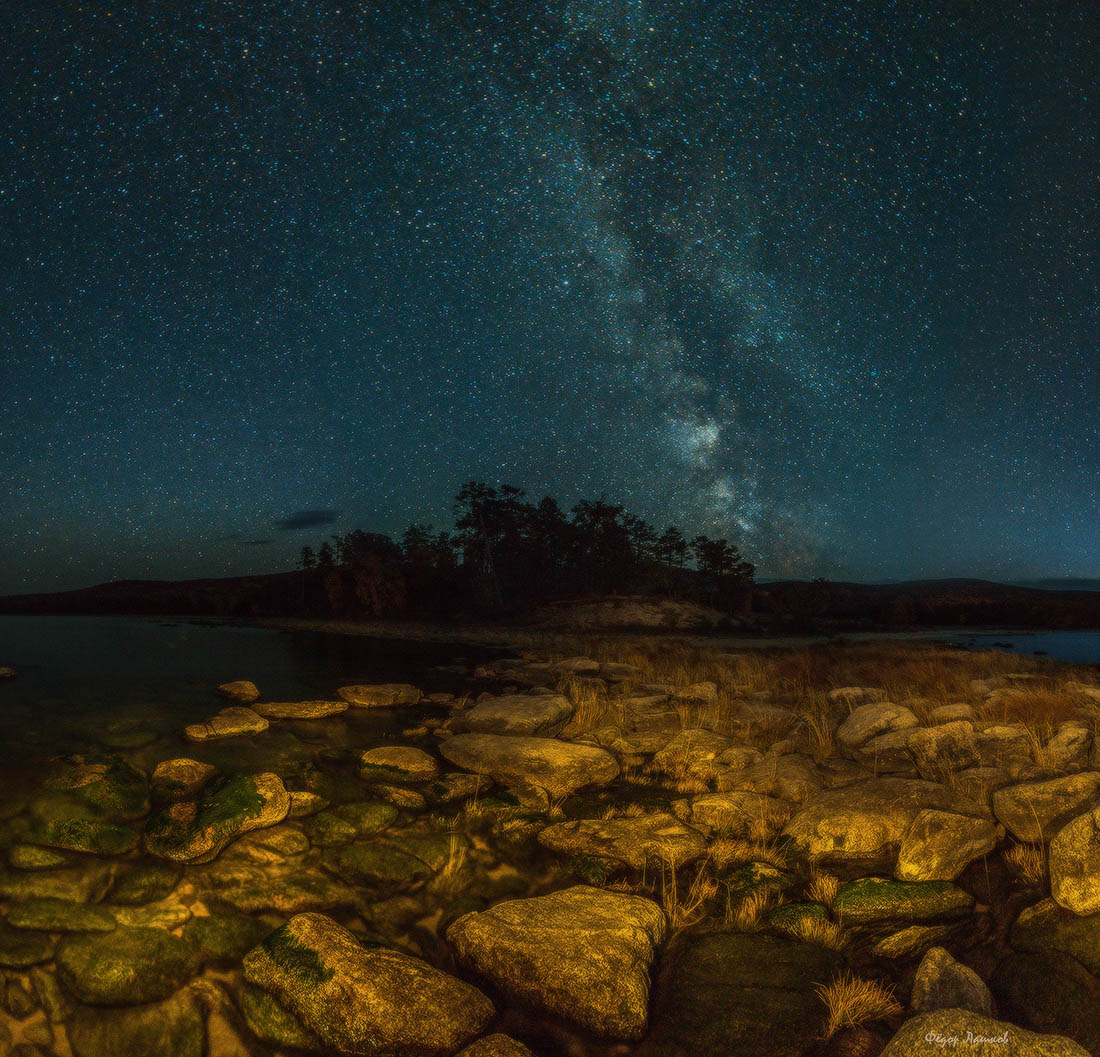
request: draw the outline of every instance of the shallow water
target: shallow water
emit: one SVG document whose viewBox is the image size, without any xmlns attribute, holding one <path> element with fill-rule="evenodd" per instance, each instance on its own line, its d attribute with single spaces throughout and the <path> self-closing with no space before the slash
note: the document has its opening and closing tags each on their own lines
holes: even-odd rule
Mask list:
<svg viewBox="0 0 1100 1057">
<path fill-rule="evenodd" d="M 1035 655 L 1048 656 L 1052 659 L 1075 664 L 1100 664 L 1100 631 L 1042 631 L 1025 633 L 1007 632 L 972 633 L 941 636 L 946 641 L 954 642 L 972 649 L 999 649 L 1027 656 Z"/>
</svg>

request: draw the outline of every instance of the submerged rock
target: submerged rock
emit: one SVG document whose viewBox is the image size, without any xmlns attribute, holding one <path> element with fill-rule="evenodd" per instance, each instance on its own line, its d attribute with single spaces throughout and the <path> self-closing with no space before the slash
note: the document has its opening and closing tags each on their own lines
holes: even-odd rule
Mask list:
<svg viewBox="0 0 1100 1057">
<path fill-rule="evenodd" d="M 644 1034 L 647 1022 L 651 964 L 668 928 L 665 913 L 650 899 L 582 886 L 578 886 L 544 896 L 507 901 L 485 911 L 466 914 L 447 929 L 447 938 L 464 962 L 514 1000 L 570 1021 L 602 1037 L 637 1039 Z"/>
<path fill-rule="evenodd" d="M 458 766 L 478 774 L 484 774 L 508 787 L 536 787 L 543 790 L 551 797 L 564 796 L 586 786 L 607 784 L 619 775 L 619 765 L 612 754 L 594 746 L 578 745 L 545 738 L 519 737 L 485 734 L 461 734 L 445 740 L 440 746 L 440 752 L 448 760 Z"/>
<path fill-rule="evenodd" d="M 319 847 L 331 847 L 346 844 L 357 839 L 372 836 L 388 827 L 398 816 L 398 810 L 390 804 L 377 801 L 360 801 L 339 805 L 314 815 L 304 825 L 311 842 Z"/>
<path fill-rule="evenodd" d="M 176 758 L 160 762 L 154 769 L 151 781 L 153 794 L 162 800 L 175 801 L 191 799 L 217 773 L 217 769 L 210 764 L 187 758 Z"/>
<path fill-rule="evenodd" d="M 361 1057 L 441 1057 L 452 1054 L 484 1029 L 494 1014 L 492 1003 L 475 988 L 411 956 L 392 950 L 362 947 L 348 930 L 321 914 L 299 914 L 273 933 L 243 959 L 244 978 L 268 994 L 330 1052 Z"/>
<path fill-rule="evenodd" d="M 115 929 L 115 918 L 104 908 L 51 897 L 39 897 L 15 904 L 9 911 L 7 917 L 8 924 L 18 928 L 58 932 L 109 932 Z"/>
<path fill-rule="evenodd" d="M 324 718 L 343 713 L 350 707 L 346 700 L 308 700 L 289 702 L 260 702 L 253 704 L 252 709 L 259 715 L 267 719 L 284 720 L 303 720 Z"/>
<path fill-rule="evenodd" d="M 360 776 L 366 780 L 403 781 L 431 781 L 439 775 L 439 766 L 436 760 L 421 749 L 407 746 L 383 746 L 363 752 L 360 758 Z"/>
<path fill-rule="evenodd" d="M 202 1015 L 194 996 L 185 989 L 162 1001 L 126 1008 L 78 1007 L 67 1023 L 67 1031 L 74 1057 L 121 1057 L 126 1054 L 135 1057 L 204 1057 L 204 1031 Z"/>
<path fill-rule="evenodd" d="M 1013 925 L 1010 934 L 1010 942 L 1016 950 L 1041 952 L 1057 950 L 1073 956 L 1093 973 L 1100 974 L 1100 914 L 1079 915 L 1058 905 L 1053 899 L 1048 898 L 1022 911 Z"/>
<path fill-rule="evenodd" d="M 198 742 L 215 739 L 260 733 L 267 730 L 269 725 L 268 721 L 250 708 L 242 706 L 231 706 L 222 710 L 205 722 L 192 724 L 185 727 L 185 735 L 190 740 Z"/>
<path fill-rule="evenodd" d="M 140 862 L 122 871 L 116 877 L 110 896 L 111 902 L 126 905 L 140 905 L 160 900 L 171 894 L 182 877 L 182 868 L 174 864 Z"/>
<path fill-rule="evenodd" d="M 836 954 L 821 947 L 786 938 L 757 933 L 723 932 L 683 937 L 667 954 L 657 984 L 650 1032 L 638 1051 L 639 1057 L 799 1057 L 817 1050 L 825 1028 L 825 1008 L 814 987 L 829 980 L 839 963 Z"/>
<path fill-rule="evenodd" d="M 197 953 L 193 946 L 168 932 L 154 927 L 120 927 L 107 934 L 79 935 L 67 937 L 58 945 L 57 956 L 58 977 L 65 988 L 78 1001 L 91 1005 L 134 1005 L 158 1001 L 171 995 L 193 977 L 198 967 Z"/>
<path fill-rule="evenodd" d="M 706 850 L 706 840 L 698 830 L 686 825 L 667 812 L 624 818 L 578 820 L 555 824 L 541 831 L 538 839 L 542 845 L 561 854 L 577 856 L 593 856 L 638 870 L 654 865 L 670 865 L 677 868 L 700 857 Z"/>
<path fill-rule="evenodd" d="M 255 683 L 247 680 L 236 680 L 219 685 L 217 691 L 223 697 L 247 705 L 259 699 L 260 692 Z"/>
<path fill-rule="evenodd" d="M 213 858 L 234 838 L 252 830 L 282 822 L 289 809 L 289 797 L 278 775 L 265 773 L 256 775 L 239 774 L 215 781 L 203 789 L 198 800 L 174 804 L 150 820 L 145 835 L 145 848 L 156 857 L 182 862 L 206 862 Z"/>
<path fill-rule="evenodd" d="M 507 735 L 553 737 L 560 733 L 573 714 L 574 708 L 567 698 L 558 694 L 531 694 L 527 695 L 507 695 L 482 699 L 471 709 L 455 717 L 451 727 L 456 733 L 467 732 Z"/>
<path fill-rule="evenodd" d="M 881 1052 L 880 1057 L 929 1057 L 962 1047 L 970 1057 L 1056 1057 L 1088 1057 L 1087 1051 L 1070 1039 L 1060 1036 L 1035 1034 L 1010 1023 L 993 1019 L 963 1009 L 945 1009 L 919 1014 L 907 1020 Z"/>
<path fill-rule="evenodd" d="M 363 708 L 388 707 L 418 704 L 423 696 L 420 689 L 409 684 L 395 684 L 356 685 L 342 687 L 337 690 L 338 696 L 353 706 Z"/>
<path fill-rule="evenodd" d="M 10 968 L 22 968 L 46 962 L 53 958 L 56 944 L 48 934 L 12 928 L 0 922 L 0 966 Z"/>
</svg>

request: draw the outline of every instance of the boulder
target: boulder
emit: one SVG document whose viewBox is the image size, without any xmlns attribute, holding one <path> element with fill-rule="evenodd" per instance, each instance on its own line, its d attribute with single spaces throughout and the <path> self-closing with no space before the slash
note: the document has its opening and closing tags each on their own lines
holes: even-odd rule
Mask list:
<svg viewBox="0 0 1100 1057">
<path fill-rule="evenodd" d="M 37 897 L 13 905 L 7 915 L 7 924 L 18 928 L 58 932 L 109 932 L 115 929 L 115 919 L 109 911 L 102 907 L 50 897 Z"/>
<path fill-rule="evenodd" d="M 900 842 L 921 810 L 932 809 L 979 815 L 980 808 L 958 797 L 942 785 L 920 780 L 888 777 L 869 779 L 840 787 L 828 789 L 809 799 L 784 827 L 783 835 L 789 838 L 794 852 L 813 862 L 828 862 L 893 871 Z"/>
<path fill-rule="evenodd" d="M 573 714 L 574 708 L 567 698 L 559 694 L 508 695 L 483 698 L 471 709 L 455 717 L 451 727 L 456 733 L 467 732 L 522 736 L 553 737 L 560 733 Z"/>
<path fill-rule="evenodd" d="M 192 945 L 162 929 L 151 927 L 120 927 L 109 933 L 68 936 L 59 943 L 56 956 L 58 976 L 65 990 L 77 1000 L 90 1005 L 121 1006 L 160 1001 L 170 996 L 194 976 L 198 968 L 198 957 Z"/>
<path fill-rule="evenodd" d="M 210 764 L 187 758 L 176 758 L 159 763 L 155 768 L 152 775 L 151 784 L 153 794 L 161 800 L 174 801 L 193 799 L 205 783 L 217 773 L 217 769 Z"/>
<path fill-rule="evenodd" d="M 833 910 L 846 924 L 859 924 L 882 921 L 904 921 L 911 922 L 964 915 L 974 906 L 973 895 L 945 881 L 903 882 L 877 877 L 867 877 L 841 886 L 834 901 Z"/>
<path fill-rule="evenodd" d="M 566 743 L 552 739 L 480 734 L 460 734 L 441 742 L 440 753 L 452 763 L 476 774 L 483 774 L 510 788 L 534 787 L 544 790 L 551 797 L 564 796 L 586 786 L 607 784 L 619 775 L 619 765 L 611 754 L 597 747 Z"/>
<path fill-rule="evenodd" d="M 942 944 L 952 935 L 953 925 L 913 925 L 888 934 L 878 941 L 872 949 L 872 954 L 876 957 L 894 960 L 907 960 L 922 954 L 931 947 Z"/>
<path fill-rule="evenodd" d="M 991 981 L 1002 1015 L 1035 1031 L 1067 1036 L 1093 1054 L 1100 1052 L 1100 981 L 1070 955 L 1053 950 L 1045 952 L 1028 952 L 1009 955 L 998 964 Z"/>
<path fill-rule="evenodd" d="M 1007 1022 L 996 1020 L 963 1009 L 945 1009 L 919 1014 L 906 1021 L 882 1051 L 879 1057 L 930 1057 L 963 1048 L 968 1057 L 1050 1057 L 1089 1057 L 1088 1052 L 1066 1037 L 1032 1033 Z"/>
<path fill-rule="evenodd" d="M 1100 806 L 1075 818 L 1058 831 L 1051 842 L 1049 852 L 1049 868 L 1052 898 L 1062 907 L 1082 915 L 1100 913 Z"/>
<path fill-rule="evenodd" d="M 1012 947 L 1018 951 L 1041 952 L 1060 951 L 1075 958 L 1091 972 L 1100 975 L 1100 914 L 1079 915 L 1058 905 L 1053 899 L 1047 898 L 1021 912 L 1012 927 L 1009 936 Z"/>
<path fill-rule="evenodd" d="M 936 946 L 927 951 L 917 969 L 912 989 L 910 1005 L 913 1012 L 925 1012 L 943 1009 L 963 1009 L 988 1017 L 996 1014 L 990 990 L 974 970 L 957 962 L 944 947 Z"/>
<path fill-rule="evenodd" d="M 692 799 L 683 816 L 693 824 L 708 831 L 719 832 L 726 836 L 767 838 L 783 827 L 790 817 L 792 808 L 787 801 L 758 793 L 745 791 L 734 791 L 699 795 Z M 681 814 L 679 803 L 674 807 Z"/>
<path fill-rule="evenodd" d="M 954 703 L 933 708 L 928 715 L 928 721 L 930 725 L 938 725 L 958 721 L 975 721 L 978 717 L 973 707 L 965 703 Z"/>
<path fill-rule="evenodd" d="M 755 792 L 799 804 L 821 791 L 823 784 L 821 776 L 812 760 L 804 755 L 786 754 L 777 756 L 769 755 L 749 764 L 742 769 L 717 773 L 715 786 L 720 793 L 737 789 Z"/>
<path fill-rule="evenodd" d="M 204 1057 L 204 1029 L 202 1011 L 190 991 L 182 990 L 168 998 L 151 1004 L 116 1008 L 79 1006 L 66 1023 L 67 1035 L 74 1057 Z"/>
<path fill-rule="evenodd" d="M 346 700 L 304 700 L 289 702 L 256 702 L 252 707 L 257 714 L 267 719 L 284 720 L 309 720 L 329 717 L 343 713 L 350 707 Z"/>
<path fill-rule="evenodd" d="M 1004 769 L 1014 776 L 1023 768 L 1032 762 L 1032 740 L 1024 724 L 1003 724 L 985 728 L 976 735 L 976 745 L 982 765 Z"/>
<path fill-rule="evenodd" d="M 418 687 L 407 684 L 386 684 L 357 685 L 341 687 L 337 691 L 338 696 L 354 707 L 365 708 L 392 707 L 418 704 L 423 696 Z"/>
<path fill-rule="evenodd" d="M 665 744 L 663 748 L 654 755 L 651 765 L 655 771 L 676 775 L 688 773 L 701 764 L 713 760 L 730 746 L 730 739 L 713 731 L 701 728 L 695 728 L 682 731 Z"/>
<path fill-rule="evenodd" d="M 999 837 L 998 828 L 991 820 L 931 809 L 925 809 L 918 814 L 906 831 L 902 839 L 894 872 L 897 879 L 905 881 L 954 880 L 970 862 L 992 851 Z"/>
<path fill-rule="evenodd" d="M 1090 771 L 1044 781 L 1029 782 L 1003 787 L 993 793 L 993 812 L 998 821 L 1019 840 L 1027 842 L 1049 841 L 1067 823 L 1084 812 L 1095 803 L 1100 792 L 1100 772 Z"/>
<path fill-rule="evenodd" d="M 288 813 L 290 801 L 282 782 L 276 774 L 264 773 L 256 775 L 239 774 L 213 781 L 202 790 L 198 800 L 175 803 L 150 820 L 145 833 L 145 847 L 154 857 L 189 863 L 209 862 L 233 839 L 249 831 L 281 822 Z"/>
<path fill-rule="evenodd" d="M 645 898 L 580 885 L 544 896 L 513 900 L 458 918 L 447 931 L 447 938 L 465 964 L 514 1000 L 576 1024 L 601 1037 L 639 1039 L 645 1032 L 648 1016 L 651 965 L 668 928 L 665 914 L 655 902 Z"/>
<path fill-rule="evenodd" d="M 677 868 L 700 857 L 706 850 L 706 840 L 698 830 L 684 824 L 670 814 L 663 813 L 605 820 L 599 819 L 580 820 L 558 823 L 541 831 L 538 842 L 557 853 L 574 856 L 593 856 L 638 870 L 651 866 L 668 864 Z"/>
<path fill-rule="evenodd" d="M 655 990 L 651 1031 L 637 1051 L 639 1057 L 800 1057 L 818 1050 L 825 1027 L 825 1007 L 814 989 L 829 980 L 839 966 L 837 954 L 822 947 L 762 933 L 716 932 L 704 935 L 682 935 L 665 956 Z"/>
<path fill-rule="evenodd" d="M 854 709 L 837 729 L 837 741 L 843 749 L 851 753 L 857 750 L 874 737 L 918 727 L 918 718 L 909 708 L 888 702 L 876 702 L 862 705 Z"/>
<path fill-rule="evenodd" d="M 383 746 L 363 752 L 360 757 L 360 776 L 366 780 L 411 781 L 431 781 L 439 775 L 440 768 L 436 760 L 423 750 L 408 746 Z"/>
<path fill-rule="evenodd" d="M 1068 721 L 1061 724 L 1055 734 L 1044 746 L 1043 755 L 1048 766 L 1060 771 L 1075 772 L 1088 768 L 1093 744 L 1093 735 L 1088 726 L 1080 721 Z"/>
<path fill-rule="evenodd" d="M 265 992 L 311 1036 L 319 1041 L 326 1052 L 363 1057 L 447 1057 L 481 1033 L 495 1014 L 491 1002 L 475 988 L 415 958 L 395 950 L 363 947 L 349 931 L 324 914 L 298 914 L 270 935 L 243 959 L 244 980 Z"/>
<path fill-rule="evenodd" d="M 237 680 L 221 684 L 217 689 L 219 694 L 223 697 L 236 702 L 247 705 L 258 700 L 261 692 L 253 682 L 246 680 Z"/>
<path fill-rule="evenodd" d="M 534 1057 L 531 1051 L 525 1046 L 509 1036 L 502 1034 L 495 1034 L 478 1040 L 462 1050 L 456 1057 Z"/>
<path fill-rule="evenodd" d="M 268 729 L 268 721 L 250 708 L 242 706 L 232 706 L 224 709 L 203 723 L 191 724 L 185 727 L 185 737 L 194 742 L 260 733 Z"/>
<path fill-rule="evenodd" d="M 52 960 L 55 953 L 56 943 L 48 934 L 12 928 L 0 922 L 0 967 L 20 969 Z"/>
<path fill-rule="evenodd" d="M 843 704 L 853 709 L 863 705 L 880 702 L 885 698 L 885 692 L 879 688 L 850 686 L 836 688 L 829 691 L 826 696 L 828 701 L 832 704 Z"/>
<path fill-rule="evenodd" d="M 976 766 L 980 763 L 974 727 L 971 722 L 959 720 L 913 731 L 908 740 L 908 748 L 922 777 L 937 780 L 949 773 Z"/>
</svg>

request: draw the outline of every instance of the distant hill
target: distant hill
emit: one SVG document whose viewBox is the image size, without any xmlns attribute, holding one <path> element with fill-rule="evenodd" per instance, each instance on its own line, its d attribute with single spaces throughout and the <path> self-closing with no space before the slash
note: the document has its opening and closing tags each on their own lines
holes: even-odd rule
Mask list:
<svg viewBox="0 0 1100 1057">
<path fill-rule="evenodd" d="M 754 586 L 742 615 L 746 622 L 763 630 L 839 631 L 954 626 L 1057 628 L 1100 628 L 1100 591 L 1060 587 L 1056 589 L 965 579 L 943 579 L 881 584 L 821 581 L 764 582 Z M 59 613 L 189 615 L 241 618 L 319 615 L 308 573 L 296 571 L 278 574 L 178 581 L 119 581 L 73 591 L 0 597 L 0 614 L 55 614 Z M 678 591 L 671 597 L 684 599 Z"/>
</svg>

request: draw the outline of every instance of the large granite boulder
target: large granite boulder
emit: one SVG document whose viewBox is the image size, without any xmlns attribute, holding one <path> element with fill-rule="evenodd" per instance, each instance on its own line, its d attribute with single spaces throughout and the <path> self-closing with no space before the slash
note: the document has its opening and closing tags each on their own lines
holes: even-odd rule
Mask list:
<svg viewBox="0 0 1100 1057">
<path fill-rule="evenodd" d="M 160 801 L 173 801 L 186 800 L 195 797 L 201 788 L 217 773 L 217 769 L 211 764 L 188 758 L 174 758 L 157 764 L 152 774 L 151 783 L 152 792 Z"/>
<path fill-rule="evenodd" d="M 301 700 L 303 701 L 257 702 L 250 707 L 259 715 L 267 719 L 284 720 L 305 720 L 325 718 L 343 713 L 350 707 L 346 700 Z"/>
<path fill-rule="evenodd" d="M 956 795 L 942 785 L 921 780 L 887 777 L 875 778 L 826 790 L 808 800 L 784 827 L 783 835 L 789 838 L 793 851 L 810 861 L 851 865 L 866 869 L 892 872 L 902 838 L 921 811 L 929 809 L 979 815 L 980 808 Z"/>
<path fill-rule="evenodd" d="M 1027 842 L 1050 841 L 1062 826 L 1094 805 L 1100 795 L 1100 772 L 1090 771 L 1042 781 L 1027 782 L 998 788 L 993 795 L 993 812 L 998 821 L 1019 840 Z"/>
<path fill-rule="evenodd" d="M 1060 951 L 1072 956 L 1091 972 L 1100 975 L 1100 914 L 1080 915 L 1060 906 L 1050 897 L 1021 911 L 1010 931 L 1010 944 L 1018 951 L 1041 952 Z"/>
<path fill-rule="evenodd" d="M 706 850 L 706 840 L 700 832 L 665 812 L 624 818 L 576 820 L 555 824 L 541 831 L 539 841 L 542 845 L 561 854 L 576 856 L 592 856 L 638 870 L 655 865 L 670 865 L 677 868 L 700 857 Z"/>
<path fill-rule="evenodd" d="M 946 774 L 976 766 L 981 762 L 974 727 L 971 722 L 959 720 L 913 731 L 908 740 L 908 748 L 922 777 L 940 781 Z"/>
<path fill-rule="evenodd" d="M 451 728 L 457 733 L 467 732 L 522 736 L 553 737 L 560 733 L 573 714 L 574 708 L 567 698 L 559 694 L 531 694 L 527 695 L 511 695 L 483 698 L 471 709 L 454 717 Z"/>
<path fill-rule="evenodd" d="M 259 699 L 260 692 L 255 683 L 247 680 L 236 680 L 219 685 L 217 689 L 219 694 L 223 697 L 241 704 L 247 705 Z"/>
<path fill-rule="evenodd" d="M 1084 915 L 1100 912 L 1100 806 L 1075 818 L 1058 831 L 1051 842 L 1049 852 L 1049 870 L 1052 896 L 1058 904 L 1076 913 Z"/>
<path fill-rule="evenodd" d="M 825 1008 L 814 988 L 829 980 L 839 966 L 836 954 L 821 947 L 767 934 L 728 932 L 680 937 L 664 959 L 655 990 L 651 1030 L 638 1051 L 639 1057 L 801 1057 L 818 1049 L 825 1027 Z"/>
<path fill-rule="evenodd" d="M 708 831 L 720 833 L 727 836 L 766 839 L 782 828 L 791 815 L 792 805 L 787 801 L 755 792 L 739 790 L 735 791 L 701 794 L 688 802 L 675 802 L 674 809 L 692 824 Z"/>
<path fill-rule="evenodd" d="M 954 880 L 969 863 L 993 850 L 999 838 L 998 828 L 991 820 L 931 809 L 925 809 L 918 814 L 906 831 L 902 839 L 894 872 L 897 879 L 906 881 Z"/>
<path fill-rule="evenodd" d="M 996 1012 L 990 990 L 974 970 L 957 962 L 945 948 L 936 946 L 926 952 L 917 969 L 913 984 L 910 1005 L 913 1012 L 924 1012 L 941 1009 L 965 1009 L 991 1018 Z"/>
<path fill-rule="evenodd" d="M 564 796 L 586 786 L 607 784 L 619 775 L 619 766 L 613 755 L 598 747 L 562 742 L 554 739 L 470 733 L 457 735 L 442 742 L 439 751 L 449 761 L 459 767 L 477 774 L 483 774 L 510 788 L 533 787 L 544 790 L 551 797 Z"/>
<path fill-rule="evenodd" d="M 198 800 L 174 803 L 150 820 L 145 833 L 145 848 L 155 857 L 190 863 L 209 862 L 233 839 L 247 832 L 283 821 L 289 810 L 289 797 L 279 777 L 271 772 L 256 775 L 238 774 L 214 781 L 202 789 Z"/>
<path fill-rule="evenodd" d="M 601 1037 L 636 1039 L 644 1034 L 648 1017 L 651 965 L 668 928 L 665 914 L 657 904 L 645 898 L 580 885 L 544 896 L 503 902 L 485 911 L 463 915 L 450 926 L 446 937 L 464 963 L 514 1000 L 576 1024 Z"/>
<path fill-rule="evenodd" d="M 318 1040 L 324 1052 L 357 1057 L 448 1057 L 484 1030 L 494 1013 L 492 1003 L 475 988 L 411 956 L 395 950 L 363 947 L 349 931 L 324 914 L 299 914 L 271 934 L 243 959 L 243 976 L 248 983 L 266 993 L 284 1013 L 302 1026 L 304 1037 Z"/>
<path fill-rule="evenodd" d="M 901 882 L 879 877 L 866 877 L 841 886 L 834 901 L 833 910 L 847 924 L 859 924 L 882 921 L 898 921 L 911 922 L 958 916 L 969 911 L 974 903 L 973 895 L 946 881 Z"/>
<path fill-rule="evenodd" d="M 909 708 L 888 702 L 874 702 L 857 706 L 837 729 L 837 741 L 845 752 L 854 753 L 875 737 L 918 727 L 918 718 Z"/>
<path fill-rule="evenodd" d="M 360 776 L 369 781 L 433 781 L 439 774 L 439 764 L 433 757 L 419 748 L 408 746 L 382 746 L 362 752 L 360 758 Z"/>
</svg>

